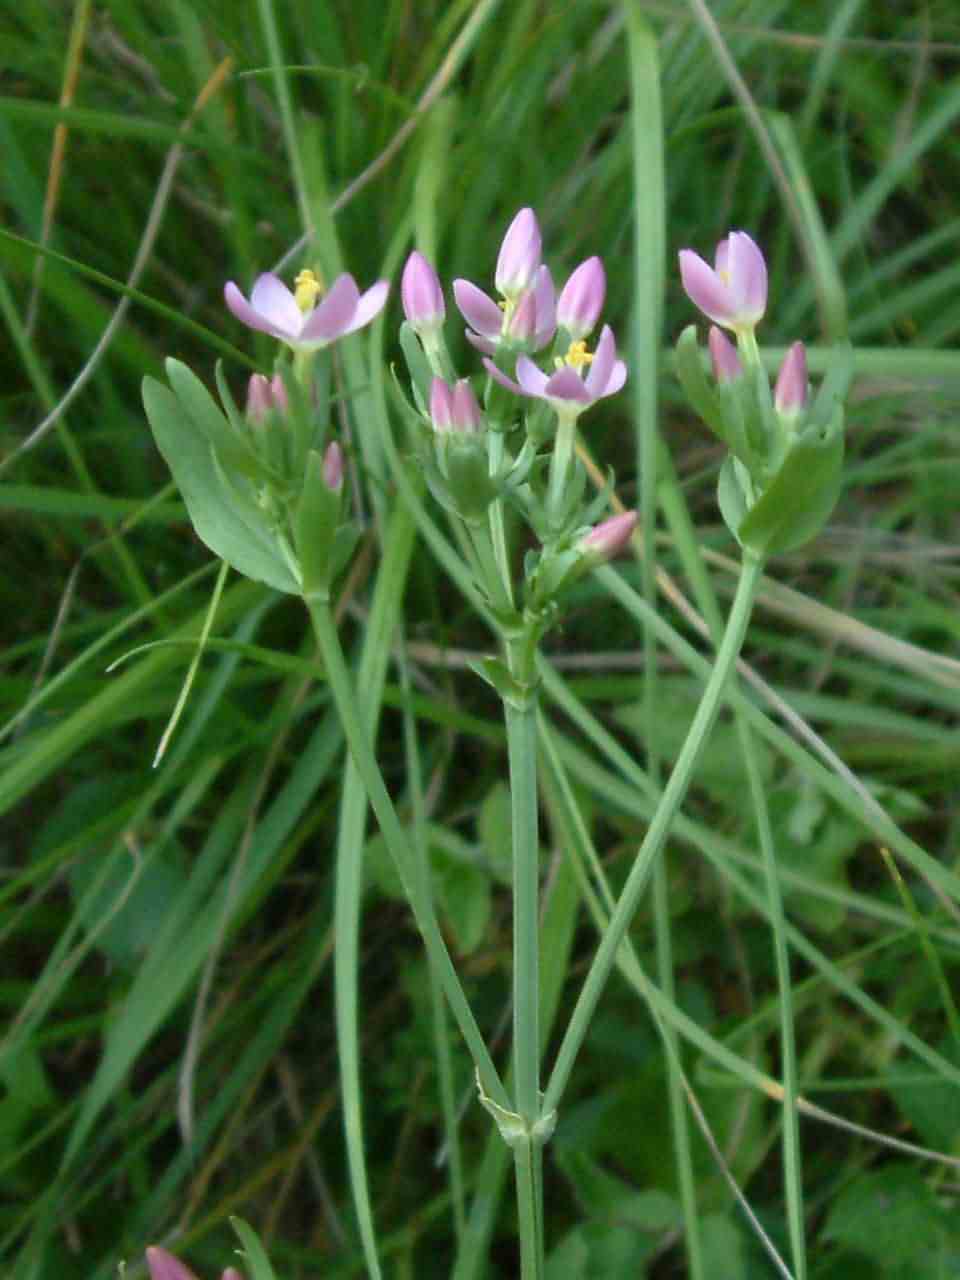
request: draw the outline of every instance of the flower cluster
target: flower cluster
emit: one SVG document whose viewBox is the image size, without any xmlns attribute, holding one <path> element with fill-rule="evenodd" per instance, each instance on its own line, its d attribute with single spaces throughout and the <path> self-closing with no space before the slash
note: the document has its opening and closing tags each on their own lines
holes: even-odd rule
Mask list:
<svg viewBox="0 0 960 1280">
<path fill-rule="evenodd" d="M 704 375 L 694 326 L 686 328 L 677 345 L 677 371 L 692 406 L 731 450 L 720 476 L 719 499 L 725 521 L 744 548 L 759 556 L 800 547 L 824 525 L 838 496 L 843 448 L 840 395 L 846 375 L 841 367 L 811 406 L 805 347 L 794 341 L 782 363 L 772 394 L 755 338 L 755 329 L 766 313 L 768 284 L 766 263 L 760 249 L 745 231 L 733 231 L 717 245 L 713 267 L 691 249 L 679 251 L 680 276 L 688 297 L 713 323 L 707 337 L 714 383 L 711 387 Z M 725 336 L 724 329 L 734 333 L 736 346 Z"/>
<path fill-rule="evenodd" d="M 487 378 L 482 405 L 469 379 L 456 377 L 442 333 L 447 314 L 443 288 L 432 264 L 418 250 L 411 253 L 403 269 L 401 296 L 406 323 L 400 339 L 410 368 L 417 419 L 429 427 L 422 464 L 431 490 L 446 508 L 466 521 L 478 539 L 490 505 L 505 500 L 520 512 L 542 543 L 542 551 L 526 561 L 526 600 L 545 608 L 560 587 L 627 544 L 637 521 L 633 513 L 591 525 L 603 505 L 584 503 L 585 475 L 573 452 L 576 421 L 591 405 L 623 388 L 628 370 L 617 354 L 613 329 L 604 324 L 593 352 L 587 341 L 599 323 L 606 292 L 605 270 L 599 257 L 590 257 L 573 270 L 558 296 L 550 269 L 543 261 L 542 232 L 532 209 L 517 212 L 502 239 L 493 275 L 496 300 L 473 282 L 459 278 L 452 282 L 453 299 L 466 325 L 465 338 L 481 355 Z M 520 448 L 512 453 L 506 441 L 523 425 Z"/>
</svg>

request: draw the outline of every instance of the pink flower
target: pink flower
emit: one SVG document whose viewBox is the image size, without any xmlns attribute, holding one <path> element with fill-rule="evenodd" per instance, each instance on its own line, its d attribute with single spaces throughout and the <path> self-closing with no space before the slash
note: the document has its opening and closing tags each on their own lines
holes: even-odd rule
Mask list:
<svg viewBox="0 0 960 1280">
<path fill-rule="evenodd" d="M 519 394 L 548 401 L 557 411 L 569 414 L 573 408 L 578 416 L 599 399 L 615 394 L 626 383 L 627 371 L 624 362 L 616 357 L 614 334 L 609 326 L 604 326 L 594 355 L 587 353 L 583 342 L 572 344 L 566 358 L 549 377 L 527 356 L 521 354 L 516 363 L 516 383 L 502 373 L 490 359 L 485 359 L 484 364 L 491 376 L 509 389 Z M 586 377 L 581 376 L 580 368 L 587 368 Z"/>
<path fill-rule="evenodd" d="M 604 268 L 600 257 L 594 256 L 582 263 L 573 272 L 562 289 L 557 303 L 556 316 L 558 326 L 569 334 L 571 340 L 576 341 L 585 337 L 595 328 L 604 304 L 606 284 Z"/>
<path fill-rule="evenodd" d="M 541 234 L 536 217 L 532 209 L 524 208 L 517 213 L 504 236 L 498 256 L 495 275 L 496 288 L 504 297 L 513 298 L 529 287 L 540 265 L 542 242 Z"/>
<path fill-rule="evenodd" d="M 471 345 L 491 356 L 501 343 L 522 344 L 538 351 L 551 341 L 556 330 L 556 294 L 551 274 L 547 266 L 540 266 L 535 274 L 532 286 L 502 308 L 472 282 L 462 279 L 453 282 L 454 297 L 459 310 L 469 326 L 466 336 Z"/>
<path fill-rule="evenodd" d="M 418 251 L 412 251 L 408 258 L 403 272 L 401 284 L 401 296 L 404 313 L 408 322 L 417 333 L 422 335 L 435 333 L 443 324 L 446 312 L 443 294 L 439 279 L 433 265 Z"/>
<path fill-rule="evenodd" d="M 740 377 L 744 371 L 736 349 L 718 327 L 711 326 L 708 336 L 708 343 L 714 375 L 718 383 L 728 383 Z"/>
<path fill-rule="evenodd" d="M 629 544 L 639 519 L 637 511 L 627 511 L 608 519 L 593 527 L 580 541 L 580 549 L 593 560 L 598 563 L 609 560 L 625 549 Z"/>
<path fill-rule="evenodd" d="M 777 413 L 784 417 L 797 417 L 806 404 L 808 385 L 806 355 L 803 343 L 797 340 L 790 348 L 782 363 L 775 386 L 774 395 L 774 402 Z"/>
<path fill-rule="evenodd" d="M 718 244 L 713 269 L 693 250 L 685 249 L 678 252 L 683 287 L 693 303 L 710 319 L 717 324 L 734 331 L 753 330 L 765 312 L 767 296 L 767 270 L 762 252 L 746 232 L 734 231 Z"/>
<path fill-rule="evenodd" d="M 146 1258 L 151 1280 L 196 1280 L 194 1273 L 165 1249 L 152 1245 L 146 1249 Z M 223 1271 L 221 1280 L 243 1280 L 241 1273 L 231 1266 Z"/>
<path fill-rule="evenodd" d="M 319 295 L 319 285 L 312 272 L 303 272 L 298 276 L 296 297 L 277 276 L 270 273 L 260 274 L 247 301 L 233 281 L 227 283 L 224 290 L 225 301 L 234 315 L 249 327 L 269 334 L 298 351 L 318 350 L 370 323 L 385 305 L 389 287 L 387 281 L 380 281 L 361 295 L 353 276 L 345 273 L 339 276 L 325 295 L 313 306 Z"/>
</svg>

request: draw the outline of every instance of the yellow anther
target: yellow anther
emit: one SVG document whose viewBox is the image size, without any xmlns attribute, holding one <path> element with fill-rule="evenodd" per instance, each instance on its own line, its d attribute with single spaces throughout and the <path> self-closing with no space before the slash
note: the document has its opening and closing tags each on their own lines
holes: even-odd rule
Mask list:
<svg viewBox="0 0 960 1280">
<path fill-rule="evenodd" d="M 321 284 L 314 272 L 309 269 L 303 269 L 297 275 L 294 282 L 295 289 L 294 296 L 297 305 L 304 314 L 312 311 L 323 291 Z"/>
<path fill-rule="evenodd" d="M 588 349 L 584 339 L 571 343 L 562 362 L 578 370 L 592 362 L 595 356 Z"/>
</svg>

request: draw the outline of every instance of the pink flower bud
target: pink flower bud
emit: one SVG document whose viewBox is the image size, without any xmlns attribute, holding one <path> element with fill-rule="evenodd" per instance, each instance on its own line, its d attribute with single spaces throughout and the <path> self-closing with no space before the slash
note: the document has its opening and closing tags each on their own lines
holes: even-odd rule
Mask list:
<svg viewBox="0 0 960 1280">
<path fill-rule="evenodd" d="M 434 267 L 419 251 L 412 251 L 404 267 L 401 284 L 401 300 L 406 319 L 415 331 L 422 335 L 436 332 L 443 324 L 445 317 L 445 303 L 440 282 Z"/>
<path fill-rule="evenodd" d="M 286 415 L 289 409 L 289 404 L 287 392 L 285 384 L 281 374 L 276 373 L 270 381 L 270 389 L 274 409 L 281 415 Z"/>
<path fill-rule="evenodd" d="M 775 386 L 774 397 L 775 408 L 780 416 L 793 417 L 799 415 L 806 403 L 808 383 L 805 348 L 802 342 L 796 341 L 790 348 L 782 363 Z"/>
<path fill-rule="evenodd" d="M 523 208 L 514 218 L 503 239 L 498 257 L 495 274 L 495 283 L 498 290 L 504 297 L 513 297 L 529 287 L 540 265 L 542 243 L 540 230 L 533 209 Z"/>
<path fill-rule="evenodd" d="M 460 379 L 454 386 L 452 398 L 452 420 L 454 429 L 463 432 L 477 432 L 481 426 L 481 413 L 479 404 L 468 380 Z"/>
<path fill-rule="evenodd" d="M 719 384 L 731 382 L 742 376 L 743 371 L 741 362 L 734 346 L 716 326 L 711 326 L 708 337 L 708 344 L 715 378 Z"/>
<path fill-rule="evenodd" d="M 272 395 L 269 381 L 264 375 L 258 373 L 251 375 L 248 383 L 246 405 L 246 418 L 252 422 L 261 422 L 272 409 Z"/>
<path fill-rule="evenodd" d="M 597 324 L 605 299 L 606 280 L 603 264 L 599 257 L 594 256 L 582 263 L 569 277 L 558 299 L 556 317 L 558 326 L 566 331 L 573 341 L 578 341 L 590 333 Z"/>
<path fill-rule="evenodd" d="M 717 247 L 713 269 L 693 250 L 680 250 L 679 261 L 683 286 L 690 299 L 706 316 L 717 324 L 734 331 L 752 331 L 764 314 L 767 298 L 767 272 L 763 253 L 745 232 L 733 231 Z"/>
<path fill-rule="evenodd" d="M 533 343 L 537 329 L 537 315 L 536 298 L 534 289 L 528 289 L 518 299 L 507 325 L 507 334 L 513 341 L 525 344 Z"/>
<path fill-rule="evenodd" d="M 151 1280 L 197 1280 L 193 1273 L 173 1255 L 161 1247 L 151 1246 L 146 1249 L 146 1258 Z"/>
<path fill-rule="evenodd" d="M 634 511 L 627 511 L 604 521 L 594 527 L 581 540 L 579 549 L 597 563 L 606 561 L 617 555 L 628 546 L 638 522 L 638 513 Z"/>
<path fill-rule="evenodd" d="M 252 374 L 248 383 L 246 406 L 246 418 L 253 423 L 262 423 L 270 413 L 275 411 L 283 416 L 288 410 L 288 398 L 281 374 L 276 374 L 270 381 L 263 374 Z"/>
<path fill-rule="evenodd" d="M 327 447 L 324 453 L 322 466 L 324 482 L 329 490 L 336 492 L 342 487 L 344 466 L 343 454 L 340 446 L 336 441 L 332 441 Z"/>
<path fill-rule="evenodd" d="M 439 433 L 447 432 L 453 429 L 453 404 L 451 387 L 442 379 L 436 376 L 432 379 L 430 395 L 430 417 L 434 430 Z"/>
</svg>

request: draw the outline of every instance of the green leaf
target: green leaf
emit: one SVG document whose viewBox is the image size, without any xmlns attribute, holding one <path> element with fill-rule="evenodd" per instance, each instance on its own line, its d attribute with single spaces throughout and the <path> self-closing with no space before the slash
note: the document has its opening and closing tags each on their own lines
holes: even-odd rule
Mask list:
<svg viewBox="0 0 960 1280">
<path fill-rule="evenodd" d="M 478 820 L 478 834 L 489 865 L 494 876 L 499 882 L 509 887 L 512 883 L 512 834 L 511 801 L 508 786 L 502 781 L 497 781 L 489 790 L 482 803 Z"/>
<path fill-rule="evenodd" d="M 828 429 L 810 427 L 799 436 L 773 480 L 749 510 L 736 532 L 741 544 L 759 556 L 787 552 L 798 548 L 819 532 L 832 513 L 841 489 L 844 445 L 842 426 L 842 412 L 839 408 Z"/>
<path fill-rule="evenodd" d="M 437 903 L 445 922 L 454 936 L 460 954 L 468 955 L 475 951 L 485 938 L 491 915 L 491 888 L 489 876 L 479 867 L 452 858 L 444 852 L 432 848 L 431 857 Z"/>
<path fill-rule="evenodd" d="M 728 447 L 733 448 L 736 441 L 730 435 L 717 393 L 708 381 L 703 367 L 702 354 L 698 343 L 696 327 L 690 324 L 682 333 L 676 345 L 676 373 L 691 406 L 703 421 Z"/>
<path fill-rule="evenodd" d="M 265 469 L 249 444 L 227 419 L 203 384 L 187 365 L 168 357 L 165 366 L 171 388 L 187 418 L 215 449 L 222 464 L 252 479 L 262 482 L 266 477 Z"/>
<path fill-rule="evenodd" d="M 243 1220 L 237 1217 L 230 1217 L 231 1225 L 241 1241 L 245 1266 L 251 1280 L 276 1280 L 275 1274 L 260 1240 L 252 1228 Z"/>
<path fill-rule="evenodd" d="M 864 1253 L 883 1269 L 915 1261 L 938 1246 L 944 1229 L 944 1215 L 933 1192 L 916 1168 L 900 1162 L 877 1172 L 859 1174 L 840 1194 L 831 1207 L 824 1230 L 824 1237 Z"/>
<path fill-rule="evenodd" d="M 312 449 L 308 455 L 303 487 L 294 522 L 294 533 L 297 552 L 303 576 L 303 590 L 305 595 L 329 591 L 331 576 L 331 555 L 342 506 L 342 490 L 330 490 L 324 475 L 322 455 Z"/>
<path fill-rule="evenodd" d="M 143 382 L 143 400 L 147 416 L 159 449 L 171 471 L 186 505 L 197 535 L 211 551 L 244 575 L 287 593 L 299 594 L 300 588 L 278 545 L 266 518 L 251 500 L 244 501 L 234 489 L 227 489 L 207 438 L 197 431 L 172 392 L 156 380 L 148 377 Z"/>
</svg>

